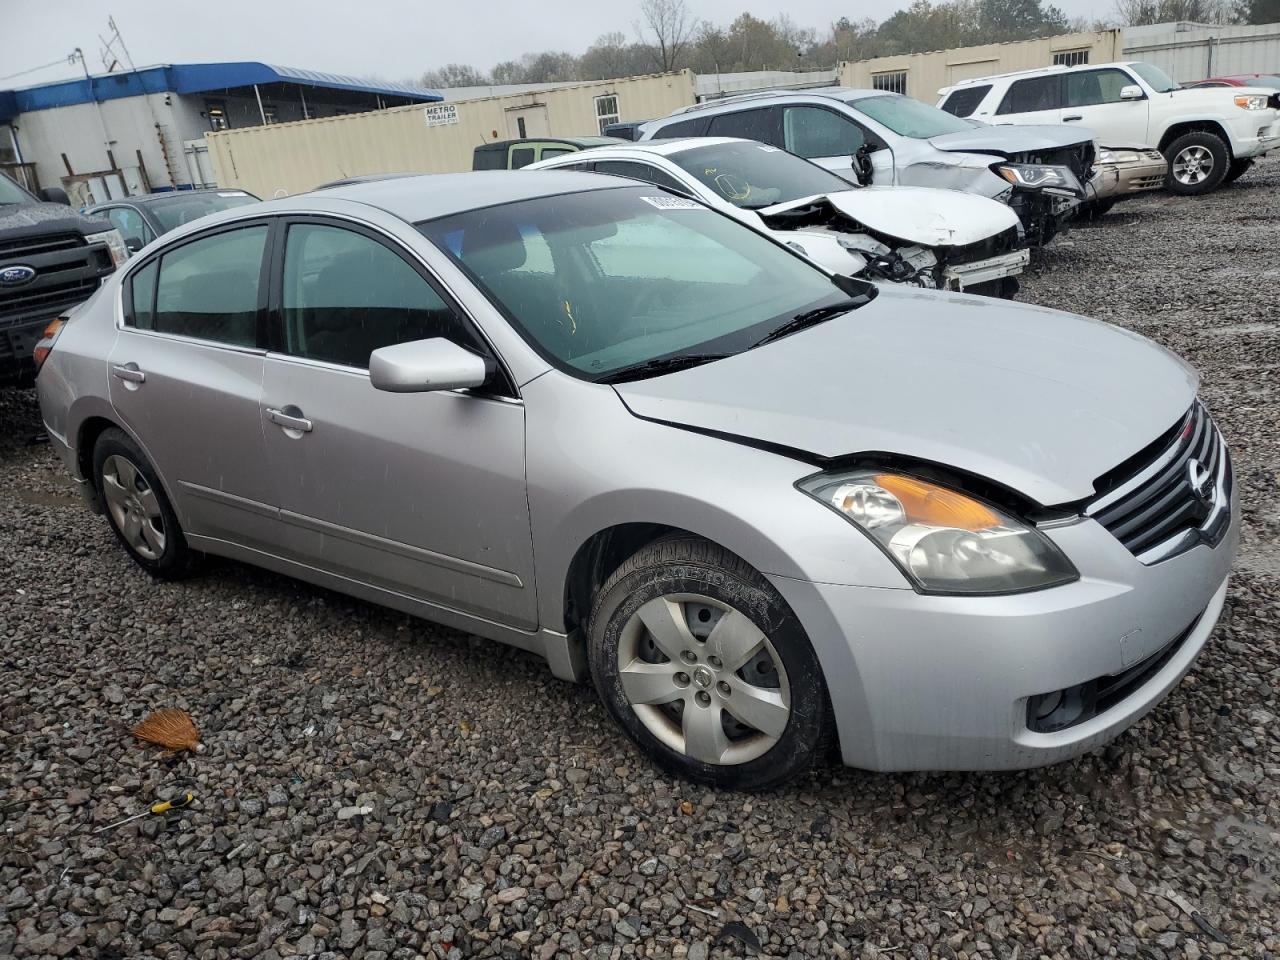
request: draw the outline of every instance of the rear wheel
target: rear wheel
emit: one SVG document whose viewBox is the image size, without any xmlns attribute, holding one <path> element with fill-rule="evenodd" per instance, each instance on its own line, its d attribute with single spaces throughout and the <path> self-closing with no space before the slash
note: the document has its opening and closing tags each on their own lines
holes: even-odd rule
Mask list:
<svg viewBox="0 0 1280 960">
<path fill-rule="evenodd" d="M 833 726 L 821 667 L 799 623 L 770 583 L 737 556 L 698 538 L 679 536 L 660 540 L 642 549 L 610 577 L 597 596 L 589 624 L 589 658 L 596 687 L 613 717 L 660 765 L 681 776 L 710 786 L 738 789 L 766 788 L 799 776 L 827 752 Z"/>
<path fill-rule="evenodd" d="M 197 557 L 188 546 L 173 510 L 153 469 L 135 442 L 121 430 L 110 427 L 99 436 L 93 449 L 94 480 L 110 524 L 118 539 L 135 562 L 153 576 L 163 579 L 178 579 L 190 574 Z"/>
<path fill-rule="evenodd" d="M 1252 158 L 1247 159 L 1233 160 L 1224 179 L 1223 183 L 1231 183 L 1238 179 L 1252 167 L 1254 163 Z"/>
<path fill-rule="evenodd" d="M 1219 186 L 1227 174 L 1230 158 L 1226 145 L 1222 139 L 1215 134 L 1203 131 L 1193 131 L 1177 138 L 1166 147 L 1165 154 L 1169 164 L 1166 185 L 1171 192 L 1183 195 L 1200 195 L 1210 192 Z"/>
</svg>

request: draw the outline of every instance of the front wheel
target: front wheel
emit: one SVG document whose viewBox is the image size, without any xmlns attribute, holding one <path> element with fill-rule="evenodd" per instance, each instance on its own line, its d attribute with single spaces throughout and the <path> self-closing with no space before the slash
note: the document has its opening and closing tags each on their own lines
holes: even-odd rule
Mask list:
<svg viewBox="0 0 1280 960">
<path fill-rule="evenodd" d="M 767 580 L 736 556 L 697 537 L 677 536 L 660 540 L 640 550 L 611 576 L 598 593 L 589 623 L 589 659 L 596 688 L 616 722 L 660 765 L 682 777 L 712 786 L 735 789 L 763 789 L 800 776 L 827 752 L 833 728 L 822 669 L 802 627 Z"/>
<path fill-rule="evenodd" d="M 1175 139 L 1165 148 L 1165 156 L 1169 164 L 1166 185 L 1171 192 L 1182 195 L 1203 195 L 1219 187 L 1227 174 L 1230 158 L 1227 147 L 1223 140 L 1215 134 L 1203 131 L 1193 131 Z"/>
</svg>

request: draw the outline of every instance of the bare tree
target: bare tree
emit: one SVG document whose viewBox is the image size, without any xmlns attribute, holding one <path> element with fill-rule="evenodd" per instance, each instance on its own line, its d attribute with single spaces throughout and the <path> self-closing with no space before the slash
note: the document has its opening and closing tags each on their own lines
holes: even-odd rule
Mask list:
<svg viewBox="0 0 1280 960">
<path fill-rule="evenodd" d="M 651 45 L 655 61 L 662 72 L 673 71 L 682 59 L 693 33 L 694 24 L 689 16 L 685 0 L 640 0 L 640 11 L 645 25 L 654 38 L 651 42 L 645 34 L 645 30 L 637 26 L 642 41 Z"/>
<path fill-rule="evenodd" d="M 1225 0 L 1116 0 L 1115 9 L 1117 19 L 1124 25 L 1144 25 L 1176 21 L 1187 21 L 1207 23 L 1228 23 L 1238 18 L 1238 12 L 1235 6 Z"/>
</svg>

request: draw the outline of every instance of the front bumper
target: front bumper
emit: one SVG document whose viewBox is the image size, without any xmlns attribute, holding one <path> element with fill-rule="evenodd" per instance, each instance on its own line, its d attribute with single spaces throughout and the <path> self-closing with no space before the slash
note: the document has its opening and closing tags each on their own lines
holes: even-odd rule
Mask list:
<svg viewBox="0 0 1280 960">
<path fill-rule="evenodd" d="M 1030 263 L 1030 251 L 1024 248 L 987 259 L 954 265 L 949 265 L 941 272 L 947 288 L 962 290 L 977 285 L 1001 279 L 1020 275 Z"/>
<path fill-rule="evenodd" d="M 1233 124 L 1237 129 L 1232 146 L 1233 157 L 1238 160 L 1261 156 L 1274 149 L 1280 148 L 1280 118 L 1273 110 L 1270 122 L 1248 122 Z M 1241 127 L 1246 128 L 1243 136 L 1238 132 Z"/>
<path fill-rule="evenodd" d="M 1168 168 L 1168 161 L 1157 150 L 1143 150 L 1138 155 L 1138 159 L 1129 162 L 1100 164 L 1098 168 L 1098 175 L 1090 185 L 1094 188 L 1090 199 L 1101 200 L 1124 197 L 1133 194 L 1162 189 L 1165 184 Z"/>
<path fill-rule="evenodd" d="M 872 770 L 997 770 L 1035 767 L 1068 759 L 1107 743 L 1149 711 L 1184 677 L 1211 633 L 1222 606 L 1239 536 L 1238 504 L 1233 496 L 1230 528 L 1216 548 L 1204 544 L 1161 563 L 1144 566 L 1098 522 L 1086 519 L 1046 531 L 1083 573 L 1079 581 L 1048 590 L 998 597 L 925 596 L 908 589 L 862 588 L 770 577 L 803 623 L 822 659 L 845 764 Z M 1038 733 L 1028 726 L 1028 701 L 1043 694 L 1129 674 L 1144 662 L 1151 667 L 1096 715 L 1057 732 Z"/>
<path fill-rule="evenodd" d="M 36 372 L 33 356 L 34 348 L 54 316 L 40 317 L 0 326 L 0 384 L 16 382 L 23 383 L 31 381 Z"/>
</svg>

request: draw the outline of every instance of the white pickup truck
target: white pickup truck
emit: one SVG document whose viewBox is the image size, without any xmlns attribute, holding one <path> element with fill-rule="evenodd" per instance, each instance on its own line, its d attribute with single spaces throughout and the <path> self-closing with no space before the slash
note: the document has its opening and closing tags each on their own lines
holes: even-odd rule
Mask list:
<svg viewBox="0 0 1280 960">
<path fill-rule="evenodd" d="M 1143 62 L 1118 62 L 1098 65 L 1056 66 L 967 80 L 939 91 L 938 106 L 950 113 L 991 124 L 1043 124 L 1057 122 L 1092 129 L 1100 145 L 1137 144 L 1157 147 L 1169 162 L 1167 189 L 1180 194 L 1204 194 L 1243 175 L 1255 158 L 1280 147 L 1280 92 L 1265 88 L 1182 88 L 1158 68 Z"/>
</svg>

